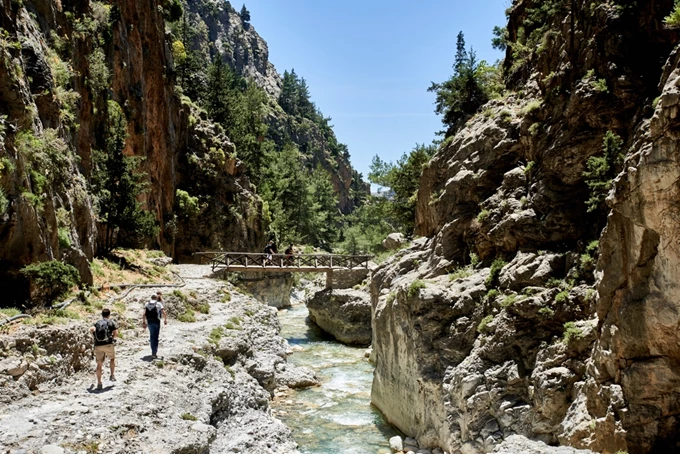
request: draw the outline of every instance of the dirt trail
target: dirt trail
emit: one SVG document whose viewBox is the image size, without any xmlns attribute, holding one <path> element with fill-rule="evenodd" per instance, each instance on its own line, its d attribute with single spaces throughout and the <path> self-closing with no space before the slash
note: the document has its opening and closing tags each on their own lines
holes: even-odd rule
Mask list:
<svg viewBox="0 0 680 454">
<path fill-rule="evenodd" d="M 57 449 L 49 452 L 162 453 L 246 452 L 251 453 L 282 453 L 297 452 L 289 430 L 270 415 L 269 394 L 253 376 L 260 377 L 252 371 L 265 371 L 264 375 L 276 373 L 271 368 L 286 369 L 280 363 L 287 344 L 278 337 L 276 311 L 234 291 L 230 301 L 223 303 L 225 282 L 209 279 L 210 266 L 184 265 L 174 267 L 186 281 L 185 294 L 191 292 L 210 305 L 210 314 L 196 314 L 196 323 L 183 323 L 171 318 L 169 325 L 161 327 L 159 359 L 151 361 L 148 343 L 148 332 L 141 327 L 142 306 L 156 289 L 137 289 L 124 299 L 126 311 L 117 317 L 133 323 L 133 327 L 122 330 L 124 338 L 117 343 L 116 383 L 108 381 L 108 367 L 105 362 L 102 391 L 95 390 L 94 361 L 91 370 L 68 377 L 62 384 L 43 383 L 35 394 L 0 409 L 0 452 L 19 453 L 41 452 L 47 444 Z M 227 366 L 211 352 L 225 342 L 247 345 L 236 353 L 232 362 Z M 213 347 L 207 341 L 212 330 L 222 327 L 224 338 Z"/>
</svg>

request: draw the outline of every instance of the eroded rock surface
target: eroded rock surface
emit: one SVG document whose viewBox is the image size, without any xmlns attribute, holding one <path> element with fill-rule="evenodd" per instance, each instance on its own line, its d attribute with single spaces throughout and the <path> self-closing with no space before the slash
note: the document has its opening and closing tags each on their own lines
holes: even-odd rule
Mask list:
<svg viewBox="0 0 680 454">
<path fill-rule="evenodd" d="M 221 303 L 226 284 L 206 279 L 192 279 L 184 290 L 196 294 L 196 298 L 210 304 L 210 313 L 197 315 L 196 323 L 183 323 L 172 319 L 169 325 L 161 327 L 160 359 L 152 361 L 149 356 L 148 334 L 138 326 L 139 312 L 152 291 L 138 291 L 125 300 L 126 313 L 113 315 L 120 321 L 129 317 L 131 326 L 123 330 L 123 338 L 117 345 L 117 382 L 107 381 L 108 371 L 105 366 L 104 390 L 94 390 L 93 360 L 87 358 L 88 371 L 62 376 L 60 381 L 38 384 L 33 393 L 3 404 L 0 414 L 0 444 L 4 449 L 38 451 L 45 445 L 55 445 L 68 453 L 81 451 L 95 442 L 102 453 L 172 452 L 215 452 L 296 453 L 297 449 L 288 429 L 271 415 L 269 390 L 279 386 L 308 386 L 317 383 L 312 373 L 285 363 L 286 342 L 278 336 L 278 321 L 275 310 L 234 292 L 230 301 Z M 235 353 L 226 355 L 227 344 L 233 339 Z M 60 329 L 87 331 L 87 324 Z M 193 274 L 198 267 L 185 266 L 182 270 Z M 209 267 L 202 267 L 204 274 L 208 275 Z"/>
<path fill-rule="evenodd" d="M 369 345 L 371 341 L 371 305 L 369 296 L 365 291 L 350 289 L 328 289 L 316 293 L 306 303 L 309 313 L 309 319 L 340 342 L 351 345 Z"/>
<path fill-rule="evenodd" d="M 658 25 L 673 6 L 667 1 L 639 3 L 624 11 L 613 6 L 576 1 L 543 16 L 540 49 L 518 58 L 516 47 L 506 53 L 508 95 L 488 103 L 450 135 L 425 169 L 419 185 L 415 233 L 425 236 L 381 265 L 372 278 L 374 383 L 371 399 L 396 426 L 425 446 L 466 453 L 490 452 L 514 434 L 552 445 L 557 443 L 599 452 L 657 453 L 677 451 L 678 432 L 676 397 L 678 351 L 677 280 L 678 272 L 677 181 L 680 177 L 676 146 L 680 58 L 667 31 Z M 509 12 L 508 37 L 521 42 L 537 29 L 531 18 L 545 3 L 529 0 L 514 3 Z M 600 184 L 614 188 L 606 203 L 592 188 L 591 158 L 617 154 Z M 500 452 L 533 452 L 532 442 L 518 446 L 513 439 Z M 617 145 L 603 140 L 619 136 Z"/>
</svg>

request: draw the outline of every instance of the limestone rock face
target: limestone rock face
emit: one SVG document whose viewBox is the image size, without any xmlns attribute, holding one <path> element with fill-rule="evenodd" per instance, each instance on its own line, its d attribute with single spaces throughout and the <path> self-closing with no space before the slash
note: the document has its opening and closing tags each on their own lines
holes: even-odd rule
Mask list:
<svg viewBox="0 0 680 454">
<path fill-rule="evenodd" d="M 3 303 L 19 307 L 28 297 L 28 284 L 18 272 L 21 267 L 36 261 L 61 260 L 77 267 L 84 283 L 92 283 L 89 262 L 100 247 L 104 225 L 97 220 L 97 201 L 93 194 L 95 167 L 92 150 L 104 151 L 108 100 L 119 103 L 127 122 L 124 154 L 143 158 L 138 170 L 144 173 L 149 187 L 139 197 L 142 206 L 153 214 L 160 232 L 152 242 L 177 259 L 183 259 L 198 250 L 228 248 L 246 251 L 262 243 L 261 204 L 248 180 L 242 165 L 233 156 L 233 146 L 223 132 L 176 94 L 172 56 L 166 35 L 161 2 L 122 1 L 112 6 L 86 0 L 34 2 L 0 1 L 0 26 L 4 32 L 0 63 L 0 235 L 0 286 L 9 290 Z M 204 190 L 198 215 L 176 214 L 176 189 L 184 190 L 194 197 Z"/>
<path fill-rule="evenodd" d="M 186 104 L 183 111 L 186 129 L 179 138 L 181 146 L 178 156 L 177 188 L 198 199 L 199 209 L 198 213 L 178 211 L 175 234 L 171 237 L 174 259 L 185 263 L 195 262 L 198 258 L 191 255 L 196 251 L 215 250 L 249 251 L 264 243 L 261 199 L 254 194 L 254 189 L 246 175 L 245 166 L 235 158 L 235 148 L 220 126 L 210 121 L 205 113 L 192 104 Z"/>
<path fill-rule="evenodd" d="M 515 454 L 519 453 L 526 454 L 584 454 L 591 453 L 594 451 L 585 450 L 581 450 L 565 447 L 552 447 L 540 442 L 533 441 L 517 435 L 513 435 L 509 437 L 501 444 L 493 450 L 494 453 L 503 454 Z"/>
<path fill-rule="evenodd" d="M 372 275 L 374 381 L 371 400 L 395 426 L 425 446 L 438 446 L 449 452 L 543 452 L 544 446 L 507 439 L 516 433 L 532 440 L 607 453 L 673 452 L 678 442 L 677 409 L 678 309 L 675 299 L 680 261 L 674 244 L 678 242 L 677 181 L 680 177 L 677 155 L 680 53 L 672 49 L 673 38 L 658 24 L 673 7 L 670 1 L 638 3 L 629 11 L 577 1 L 544 17 L 548 30 L 538 52 L 531 50 L 520 60 L 509 50 L 505 61 L 510 93 L 501 99 L 490 101 L 449 136 L 424 170 L 417 197 L 416 234 L 424 236 L 383 263 Z M 587 201 L 595 196 L 586 183 L 589 158 L 604 156 L 603 139 L 608 130 L 621 137 L 621 159 L 602 182 L 615 188 L 606 201 L 588 210 Z M 531 32 L 531 18 L 544 3 L 528 0 L 514 3 L 509 12 L 509 39 Z M 665 70 L 659 63 L 671 56 Z M 662 91 L 657 104 L 650 103 Z"/>
<path fill-rule="evenodd" d="M 672 451 L 680 439 L 680 426 L 674 416 L 678 411 L 677 401 L 680 372 L 675 364 L 680 357 L 680 304 L 677 290 L 680 283 L 680 250 L 677 246 L 680 228 L 675 220 L 680 214 L 678 181 L 680 174 L 677 139 L 680 135 L 680 124 L 677 114 L 680 103 L 680 55 L 677 48 L 668 61 L 660 86 L 662 93 L 652 119 L 641 124 L 633 155 L 627 160 L 625 172 L 620 175 L 614 192 L 608 201 L 612 209 L 602 240 L 600 266 L 602 270 L 597 308 L 601 328 L 589 371 L 594 380 L 584 384 L 588 408 L 595 407 L 591 414 L 603 428 L 599 430 L 595 446 L 605 446 L 606 435 L 601 433 L 606 426 L 609 433 L 625 430 L 628 450 L 632 453 Z M 616 396 L 608 406 L 602 406 L 602 394 Z"/>
<path fill-rule="evenodd" d="M 369 296 L 366 292 L 350 289 L 328 289 L 317 293 L 310 299 L 306 303 L 309 313 L 310 320 L 339 341 L 351 345 L 367 345 L 371 343 L 371 305 Z"/>
</svg>

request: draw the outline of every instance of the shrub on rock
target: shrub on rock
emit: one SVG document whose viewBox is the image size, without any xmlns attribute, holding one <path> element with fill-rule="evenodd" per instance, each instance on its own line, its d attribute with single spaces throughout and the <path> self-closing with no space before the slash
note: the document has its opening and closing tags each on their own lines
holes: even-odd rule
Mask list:
<svg viewBox="0 0 680 454">
<path fill-rule="evenodd" d="M 53 260 L 44 262 L 36 263 L 25 266 L 21 271 L 30 281 L 31 289 L 31 300 L 39 304 L 48 304 L 62 296 L 69 290 L 80 283 L 80 277 L 76 268 L 71 265 L 63 263 L 59 261 Z"/>
</svg>

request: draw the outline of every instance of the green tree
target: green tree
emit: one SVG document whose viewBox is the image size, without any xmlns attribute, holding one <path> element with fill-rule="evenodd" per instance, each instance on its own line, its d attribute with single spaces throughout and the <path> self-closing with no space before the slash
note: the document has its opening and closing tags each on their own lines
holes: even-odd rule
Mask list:
<svg viewBox="0 0 680 454">
<path fill-rule="evenodd" d="M 244 23 L 249 23 L 251 19 L 250 13 L 247 9 L 245 4 L 244 3 L 240 11 L 239 15 L 241 19 Z"/>
<path fill-rule="evenodd" d="M 208 66 L 201 53 L 194 50 L 192 44 L 198 37 L 198 33 L 190 18 L 188 11 L 182 16 L 182 20 L 176 23 L 174 30 L 183 46 L 180 53 L 181 59 L 175 59 L 175 65 L 179 84 L 182 89 L 183 94 L 195 101 L 200 102 L 205 99 L 206 93 L 205 67 Z M 173 44 L 173 54 L 180 49 Z"/>
<path fill-rule="evenodd" d="M 303 222 L 307 213 L 307 191 L 306 170 L 302 164 L 302 156 L 296 147 L 288 142 L 281 152 L 271 151 L 267 156 L 268 165 L 265 171 L 266 176 L 262 184 L 261 195 L 267 204 L 271 220 L 270 225 L 270 232 L 282 242 L 302 242 L 308 240 L 304 236 Z"/>
<path fill-rule="evenodd" d="M 330 250 L 331 245 L 337 239 L 338 231 L 338 224 L 340 216 L 338 206 L 339 202 L 333 186 L 330 179 L 330 174 L 321 167 L 317 167 L 309 176 L 306 191 L 307 216 L 305 217 L 302 232 L 310 241 L 314 245 Z"/>
<path fill-rule="evenodd" d="M 492 39 L 492 47 L 497 50 L 504 51 L 507 49 L 508 41 L 508 32 L 506 27 L 495 26 L 492 32 L 494 36 Z"/>
<path fill-rule="evenodd" d="M 265 150 L 272 146 L 264 140 L 267 132 L 267 127 L 264 122 L 265 106 L 267 99 L 266 93 L 253 82 L 248 82 L 242 77 L 238 75 L 224 63 L 222 57 L 218 52 L 208 70 L 207 98 L 205 107 L 212 119 L 222 125 L 229 137 L 235 144 L 238 157 L 246 163 L 249 175 L 255 184 L 259 184 Z"/>
<path fill-rule="evenodd" d="M 167 0 L 162 3 L 163 15 L 164 19 L 169 22 L 176 22 L 182 17 L 183 13 L 183 8 L 180 0 Z"/>
<path fill-rule="evenodd" d="M 449 134 L 457 131 L 469 117 L 476 113 L 480 106 L 489 101 L 489 94 L 479 77 L 478 70 L 481 63 L 477 61 L 476 54 L 472 48 L 468 51 L 465 47 L 464 33 L 459 32 L 457 39 L 457 49 L 453 66 L 454 74 L 450 79 L 442 83 L 432 83 L 428 91 L 436 93 L 435 112 L 443 116 L 442 121 L 447 127 Z"/>
<path fill-rule="evenodd" d="M 107 104 L 107 116 L 105 140 L 106 152 L 93 150 L 93 191 L 98 201 L 98 211 L 99 221 L 105 225 L 105 235 L 103 248 L 105 253 L 119 245 L 134 245 L 143 244 L 157 234 L 157 227 L 154 215 L 142 209 L 141 205 L 137 198 L 146 189 L 145 174 L 137 170 L 141 161 L 140 157 L 124 156 L 123 151 L 127 137 L 127 122 L 124 113 L 116 101 L 109 100 Z"/>
<path fill-rule="evenodd" d="M 391 201 L 388 212 L 390 224 L 400 231 L 406 234 L 412 233 L 415 223 L 415 209 L 420 178 L 424 167 L 437 149 L 433 144 L 428 146 L 417 144 L 409 154 L 404 153 L 396 164 L 385 162 L 376 155 L 373 159 L 368 179 L 373 183 L 388 188 L 387 197 Z"/>
<path fill-rule="evenodd" d="M 586 164 L 587 170 L 583 173 L 585 181 L 590 190 L 590 197 L 587 202 L 588 212 L 594 211 L 603 205 L 606 198 L 613 185 L 613 180 L 623 164 L 623 155 L 622 151 L 623 141 L 620 137 L 611 131 L 607 131 L 603 140 L 603 155 L 590 157 Z"/>
<path fill-rule="evenodd" d="M 292 143 L 287 143 L 281 152 L 273 150 L 267 153 L 267 164 L 261 188 L 261 195 L 265 202 L 270 219 L 270 229 L 269 234 L 277 238 L 281 242 L 287 243 L 291 242 L 308 244 L 330 250 L 331 245 L 337 240 L 340 218 L 337 196 L 328 172 L 320 167 L 310 171 L 305 164 L 305 158 Z"/>
<path fill-rule="evenodd" d="M 31 293 L 33 298 L 38 302 L 46 305 L 51 303 L 62 296 L 72 288 L 80 283 L 80 276 L 77 269 L 69 264 L 65 264 L 55 260 L 29 264 L 21 269 L 21 273 L 31 281 L 33 289 Z"/>
<path fill-rule="evenodd" d="M 337 246 L 339 250 L 350 254 L 373 253 L 384 251 L 381 242 L 389 233 L 399 230 L 393 223 L 393 214 L 391 210 L 392 205 L 390 200 L 386 197 L 374 196 L 369 195 L 364 199 L 363 203 L 350 214 L 344 218 Z"/>
</svg>

